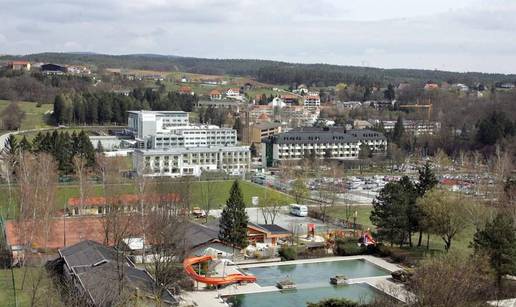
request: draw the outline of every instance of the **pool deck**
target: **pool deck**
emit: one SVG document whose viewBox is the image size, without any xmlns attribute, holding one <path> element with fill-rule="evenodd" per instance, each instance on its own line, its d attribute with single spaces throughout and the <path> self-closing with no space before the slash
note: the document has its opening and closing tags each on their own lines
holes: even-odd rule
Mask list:
<svg viewBox="0 0 516 307">
<path fill-rule="evenodd" d="M 185 301 L 191 302 L 195 302 L 196 306 L 228 306 L 223 301 L 221 297 L 242 294 L 270 292 L 280 291 L 276 286 L 260 286 L 256 283 L 249 283 L 240 285 L 236 284 L 230 285 L 218 290 L 206 290 L 204 284 L 199 283 L 199 291 L 190 291 L 183 294 Z M 390 272 L 404 268 L 395 264 L 388 262 L 381 258 L 367 255 L 360 255 L 358 256 L 328 257 L 322 258 L 266 263 L 259 263 L 221 267 L 217 266 L 216 269 L 219 274 L 225 274 L 240 273 L 239 269 L 297 264 L 332 262 L 346 260 L 364 260 L 369 262 Z M 395 283 L 390 280 L 390 275 L 381 276 L 358 278 L 348 280 L 348 284 L 353 284 L 364 283 L 401 301 L 406 302 L 410 295 L 400 284 Z"/>
</svg>

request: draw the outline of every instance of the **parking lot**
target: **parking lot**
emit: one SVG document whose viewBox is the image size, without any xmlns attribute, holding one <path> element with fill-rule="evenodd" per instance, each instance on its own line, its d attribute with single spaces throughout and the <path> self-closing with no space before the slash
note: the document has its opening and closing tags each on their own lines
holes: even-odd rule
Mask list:
<svg viewBox="0 0 516 307">
<path fill-rule="evenodd" d="M 282 207 L 280 212 L 276 216 L 274 223 L 290 231 L 296 228 L 296 232 L 298 232 L 301 234 L 306 233 L 308 224 L 315 224 L 317 232 L 321 231 L 325 231 L 329 228 L 319 220 L 308 217 L 300 217 L 294 216 L 289 214 L 289 207 Z M 260 209 L 255 207 L 245 208 L 251 223 L 261 224 L 265 223 L 262 213 Z M 222 210 L 218 209 L 219 210 L 210 210 L 209 215 L 219 218 L 221 214 Z"/>
</svg>

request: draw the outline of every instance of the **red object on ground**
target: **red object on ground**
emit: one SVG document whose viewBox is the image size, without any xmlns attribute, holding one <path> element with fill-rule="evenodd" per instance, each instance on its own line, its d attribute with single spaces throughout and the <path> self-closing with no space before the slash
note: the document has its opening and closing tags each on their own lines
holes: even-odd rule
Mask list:
<svg viewBox="0 0 516 307">
<path fill-rule="evenodd" d="M 186 258 L 183 263 L 184 268 L 187 274 L 195 280 L 209 285 L 226 285 L 238 282 L 255 282 L 257 278 L 253 275 L 235 274 L 230 274 L 224 277 L 209 277 L 203 276 L 199 274 L 194 270 L 192 266 L 199 263 L 211 260 L 213 260 L 212 256 L 207 255 L 207 256 L 196 257 Z"/>
<path fill-rule="evenodd" d="M 370 233 L 365 233 L 364 236 L 367 240 L 369 246 L 369 244 L 376 244 L 376 241 L 371 237 Z"/>
</svg>

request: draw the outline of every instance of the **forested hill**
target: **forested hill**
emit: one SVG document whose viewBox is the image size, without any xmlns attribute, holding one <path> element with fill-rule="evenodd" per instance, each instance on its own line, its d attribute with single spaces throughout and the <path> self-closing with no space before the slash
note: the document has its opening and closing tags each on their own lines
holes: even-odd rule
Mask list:
<svg viewBox="0 0 516 307">
<path fill-rule="evenodd" d="M 193 73 L 212 74 L 218 75 L 225 74 L 243 76 L 248 76 L 262 82 L 277 84 L 285 84 L 304 83 L 309 85 L 330 86 L 341 82 L 350 83 L 384 85 L 388 83 L 411 82 L 440 82 L 447 81 L 453 83 L 460 82 L 471 86 L 477 83 L 493 84 L 497 82 L 507 82 L 516 83 L 516 75 L 477 73 L 473 72 L 463 73 L 433 70 L 409 69 L 386 69 L 366 67 L 332 65 L 322 64 L 297 64 L 266 60 L 232 59 L 210 59 L 147 54 L 133 55 L 109 55 L 90 53 L 42 53 L 23 56 L 1 56 L 0 60 L 26 59 L 37 62 L 49 62 L 63 64 L 85 64 L 92 65 L 98 68 L 119 68 L 167 71 L 180 71 Z"/>
</svg>

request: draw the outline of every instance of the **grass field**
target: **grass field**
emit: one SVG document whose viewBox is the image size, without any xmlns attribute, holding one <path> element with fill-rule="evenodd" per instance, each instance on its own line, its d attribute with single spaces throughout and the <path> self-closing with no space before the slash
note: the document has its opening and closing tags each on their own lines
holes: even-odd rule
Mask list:
<svg viewBox="0 0 516 307">
<path fill-rule="evenodd" d="M 26 280 L 23 289 L 21 288 L 24 271 L 24 269 L 16 268 L 14 270 L 16 297 L 16 303 L 15 303 L 11 269 L 0 269 L 0 305 L 7 307 L 16 307 L 31 306 L 31 298 L 35 292 L 36 294 L 33 306 L 63 306 L 59 299 L 59 296 L 43 268 L 34 268 L 30 267 L 27 271 Z M 39 278 L 40 274 L 42 274 L 40 284 L 36 286 L 36 282 Z M 32 289 L 38 289 L 35 291 Z"/>
<path fill-rule="evenodd" d="M 262 199 L 266 196 L 273 198 L 278 199 L 286 204 L 293 203 L 293 198 L 287 195 L 272 189 L 257 185 L 253 183 L 245 181 L 239 181 L 244 198 L 245 203 L 250 206 L 252 197 L 257 196 Z M 212 189 L 213 193 L 213 197 L 212 202 L 213 206 L 219 208 L 223 206 L 229 196 L 229 192 L 233 181 L 216 181 L 209 183 L 214 185 Z M 56 208 L 63 208 L 65 204 L 70 197 L 79 197 L 79 191 L 78 186 L 74 185 L 59 185 L 55 202 Z M 8 208 L 8 189 L 6 185 L 2 185 L 0 188 L 0 213 L 9 218 L 13 218 L 13 210 Z M 202 189 L 202 185 L 206 185 L 206 182 L 192 182 L 192 206 L 204 207 Z M 119 186 L 122 193 L 137 193 L 134 184 L 124 184 Z M 92 196 L 102 195 L 102 186 L 98 185 L 93 185 L 88 194 Z M 16 199 L 16 186 L 13 194 Z"/>
<path fill-rule="evenodd" d="M 469 246 L 475 232 L 475 225 L 470 224 L 465 228 L 456 236 L 452 242 L 451 251 L 457 251 L 457 252 L 470 254 L 472 250 Z M 355 206 L 351 211 L 357 211 L 357 223 L 361 224 L 374 230 L 375 228 L 369 218 L 372 210 L 372 206 Z M 430 250 L 437 251 L 444 251 L 444 241 L 439 236 L 431 235 L 430 238 Z M 345 218 L 345 207 L 335 207 L 329 209 L 328 214 L 334 217 Z M 423 249 L 412 248 L 408 250 L 417 254 L 421 253 Z M 415 234 L 412 239 L 413 244 L 417 244 L 418 234 Z M 423 236 L 423 244 L 426 248 L 426 233 Z"/>
<path fill-rule="evenodd" d="M 18 102 L 19 107 L 25 112 L 25 117 L 21 124 L 21 130 L 31 129 L 38 128 L 50 127 L 46 122 L 46 121 L 50 115 L 46 112 L 53 110 L 53 106 L 50 104 L 43 104 L 39 108 L 35 102 L 23 102 Z M 0 113 L 7 107 L 10 102 L 5 100 L 0 100 Z"/>
</svg>

